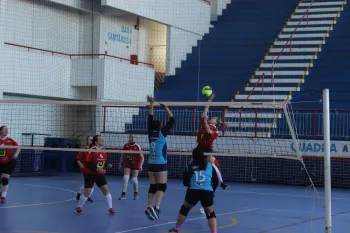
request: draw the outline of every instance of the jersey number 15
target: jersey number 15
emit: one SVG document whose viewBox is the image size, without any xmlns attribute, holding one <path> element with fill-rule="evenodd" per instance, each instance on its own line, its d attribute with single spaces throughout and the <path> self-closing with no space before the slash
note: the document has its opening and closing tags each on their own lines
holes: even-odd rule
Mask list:
<svg viewBox="0 0 350 233">
<path fill-rule="evenodd" d="M 206 177 L 203 173 L 205 172 L 201 171 L 195 171 L 196 180 L 197 184 L 198 182 L 201 183 L 205 181 Z"/>
</svg>

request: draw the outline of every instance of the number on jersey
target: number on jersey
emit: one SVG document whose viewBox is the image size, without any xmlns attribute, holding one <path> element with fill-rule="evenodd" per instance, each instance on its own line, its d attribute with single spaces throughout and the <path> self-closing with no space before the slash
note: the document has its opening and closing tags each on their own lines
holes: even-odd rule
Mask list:
<svg viewBox="0 0 350 233">
<path fill-rule="evenodd" d="M 150 156 L 151 156 L 151 159 L 155 160 L 156 158 L 155 143 L 156 142 L 153 142 L 150 144 L 152 153 Z"/>
<path fill-rule="evenodd" d="M 103 169 L 105 166 L 105 161 L 99 161 L 101 162 L 97 162 L 97 168 L 99 169 Z"/>
<path fill-rule="evenodd" d="M 206 180 L 206 176 L 204 175 L 204 171 L 195 171 L 195 175 L 197 184 L 201 186 L 204 181 Z"/>
<path fill-rule="evenodd" d="M 7 150 L 5 149 L 1 150 L 0 151 L 0 157 L 5 157 L 6 155 Z"/>
<path fill-rule="evenodd" d="M 133 161 L 133 155 L 131 154 L 127 154 L 126 159 L 130 161 Z"/>
</svg>

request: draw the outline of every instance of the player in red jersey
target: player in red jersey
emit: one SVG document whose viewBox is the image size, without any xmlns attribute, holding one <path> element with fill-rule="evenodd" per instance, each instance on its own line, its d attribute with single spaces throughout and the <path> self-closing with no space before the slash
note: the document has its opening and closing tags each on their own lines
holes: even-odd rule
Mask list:
<svg viewBox="0 0 350 233">
<path fill-rule="evenodd" d="M 16 160 L 20 152 L 20 149 L 1 148 L 1 145 L 10 146 L 18 146 L 18 144 L 14 139 L 7 137 L 8 133 L 8 129 L 7 126 L 1 126 L 0 129 L 0 174 L 1 186 L 0 199 L 0 203 L 4 204 L 6 202 L 6 198 L 8 189 L 9 179 L 16 166 Z"/>
<path fill-rule="evenodd" d="M 105 177 L 106 169 L 112 167 L 112 165 L 107 163 L 107 157 L 108 159 L 107 153 L 103 152 L 103 143 L 104 145 L 103 138 L 99 135 L 95 135 L 92 140 L 91 149 L 95 149 L 100 151 L 90 153 L 86 156 L 84 164 L 83 172 L 84 176 L 84 195 L 81 196 L 76 209 L 76 213 L 82 213 L 82 207 L 87 200 L 92 188 L 95 182 L 105 196 L 107 204 L 109 208 L 109 214 L 114 214 L 115 212 L 112 207 L 112 197 L 109 191 L 109 188 Z"/>
<path fill-rule="evenodd" d="M 84 165 L 86 157 L 87 156 L 89 155 L 89 152 L 79 152 L 79 153 L 76 158 L 77 159 L 77 163 L 82 171 L 85 166 Z M 81 195 L 83 194 L 84 190 L 84 183 L 80 188 L 76 194 L 76 199 L 79 201 Z M 93 136 L 88 136 L 87 139 L 87 145 L 83 148 L 85 149 L 89 149 L 92 142 Z M 94 190 L 94 186 L 93 186 L 90 194 L 87 200 L 88 202 L 93 203 L 93 201 L 91 198 L 91 196 Z"/>
<path fill-rule="evenodd" d="M 131 173 L 132 177 L 133 184 L 134 190 L 134 200 L 138 200 L 138 176 L 140 171 L 142 171 L 142 167 L 144 162 L 144 157 L 142 153 L 138 154 L 122 154 L 120 158 L 119 167 L 120 170 L 122 170 L 122 164 L 124 161 L 124 172 L 123 181 L 122 192 L 120 197 L 119 200 L 125 200 L 126 198 L 126 192 L 130 175 Z M 137 144 L 135 140 L 136 138 L 134 134 L 130 134 L 129 137 L 129 141 L 128 143 L 124 145 L 123 150 L 143 151 L 142 150 L 142 148 Z"/>
<path fill-rule="evenodd" d="M 218 138 L 219 134 L 218 128 L 224 129 L 227 127 L 225 123 L 223 123 L 221 119 L 217 117 L 210 117 L 208 121 L 207 119 L 209 110 L 209 106 L 206 106 L 201 117 L 201 124 L 200 129 L 197 135 L 197 145 L 196 149 L 197 149 L 205 153 L 212 153 L 213 151 L 213 145 L 214 141 Z M 220 172 L 215 164 L 215 160 L 217 160 L 212 156 L 205 156 L 207 157 L 207 161 L 213 164 L 214 169 L 216 170 L 221 187 L 224 189 L 227 187 L 224 183 Z M 215 96 L 215 92 L 208 98 L 208 103 L 212 102 Z M 204 214 L 204 210 L 202 206 L 200 209 L 200 213 Z"/>
</svg>

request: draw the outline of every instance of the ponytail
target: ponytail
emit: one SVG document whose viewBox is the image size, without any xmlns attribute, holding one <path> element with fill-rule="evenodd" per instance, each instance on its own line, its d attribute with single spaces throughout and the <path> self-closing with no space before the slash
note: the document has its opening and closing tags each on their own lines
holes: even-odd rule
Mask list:
<svg viewBox="0 0 350 233">
<path fill-rule="evenodd" d="M 222 130 L 223 131 L 225 131 L 228 127 L 227 123 L 223 122 L 223 120 L 219 118 L 217 118 L 217 122 L 216 126 Z"/>
<path fill-rule="evenodd" d="M 196 148 L 192 151 L 193 159 L 191 165 L 197 165 L 199 168 L 199 170 L 206 170 L 207 164 L 206 157 L 204 155 L 202 150 Z"/>
<path fill-rule="evenodd" d="M 94 135 L 92 140 L 92 144 L 88 146 L 91 148 L 94 146 L 96 146 L 96 142 L 98 141 L 99 137 L 101 137 L 101 135 Z"/>
</svg>

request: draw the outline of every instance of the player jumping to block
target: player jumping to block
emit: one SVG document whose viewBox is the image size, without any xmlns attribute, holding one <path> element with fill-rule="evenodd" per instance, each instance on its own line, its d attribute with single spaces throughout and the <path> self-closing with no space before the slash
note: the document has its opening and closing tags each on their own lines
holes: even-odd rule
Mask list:
<svg viewBox="0 0 350 233">
<path fill-rule="evenodd" d="M 77 159 L 77 163 L 82 171 L 83 170 L 85 166 L 84 164 L 87 157 L 88 155 L 89 157 L 89 152 L 79 152 L 76 159 Z M 83 194 L 84 190 L 84 183 L 80 188 L 76 194 L 76 199 L 79 201 L 81 195 Z M 93 136 L 88 136 L 87 139 L 87 145 L 83 148 L 85 149 L 89 149 L 92 143 Z M 93 201 L 91 198 L 91 196 L 94 190 L 94 187 L 92 187 L 91 192 L 87 200 L 88 202 L 93 203 Z"/>
<path fill-rule="evenodd" d="M 204 207 L 209 226 L 212 233 L 217 233 L 216 215 L 214 211 L 214 192 L 218 185 L 218 180 L 216 170 L 214 169 L 212 164 L 208 162 L 204 155 L 202 151 L 198 149 L 194 149 L 192 153 L 193 154 L 193 158 L 191 162 L 187 167 L 184 174 L 183 179 L 183 184 L 188 187 L 185 198 L 185 200 L 181 208 L 177 219 L 176 226 L 168 232 L 179 232 L 181 227 L 185 221 L 188 214 L 191 209 L 199 202 Z"/>
<path fill-rule="evenodd" d="M 8 129 L 7 126 L 1 126 L 0 129 L 0 181 L 1 185 L 0 198 L 0 203 L 5 205 L 7 193 L 8 191 L 9 179 L 16 166 L 16 160 L 20 152 L 20 149 L 2 148 L 1 149 L 1 145 L 10 146 L 18 146 L 18 144 L 14 139 L 7 137 L 8 133 Z"/>
<path fill-rule="evenodd" d="M 217 117 L 210 117 L 208 121 L 207 119 L 209 110 L 209 105 L 205 107 L 203 113 L 201 117 L 201 126 L 199 131 L 197 135 L 197 145 L 196 149 L 198 149 L 205 153 L 212 153 L 213 151 L 213 145 L 214 141 L 219 137 L 218 127 L 225 129 L 226 128 L 226 124 L 221 121 L 222 120 Z M 217 173 L 218 177 L 220 183 L 222 188 L 225 189 L 227 186 L 224 184 L 221 173 L 215 164 L 215 158 L 212 156 L 207 156 L 207 161 L 212 163 L 213 166 Z M 208 103 L 212 102 L 215 96 L 215 93 L 212 93 L 208 100 Z M 200 207 L 200 213 L 204 214 L 204 209 Z"/>
<path fill-rule="evenodd" d="M 138 200 L 138 178 L 139 172 L 143 170 L 142 169 L 144 161 L 144 156 L 142 153 L 138 154 L 131 154 L 126 153 L 121 155 L 119 165 L 119 169 L 124 171 L 122 190 L 122 193 L 119 199 L 120 200 L 125 200 L 126 198 L 126 192 L 130 175 L 131 173 L 133 183 L 134 191 L 134 200 Z M 124 145 L 123 150 L 142 151 L 142 148 L 136 142 L 136 137 L 134 134 L 130 134 L 129 137 L 129 141 L 128 143 Z M 124 168 L 122 168 L 122 164 L 124 161 Z"/>
<path fill-rule="evenodd" d="M 106 172 L 106 168 L 112 167 L 112 165 L 107 163 L 107 157 L 108 159 L 107 153 L 103 152 L 104 148 L 103 147 L 104 141 L 103 143 L 103 138 L 99 135 L 95 135 L 92 140 L 91 149 L 100 150 L 95 152 L 91 152 L 85 161 L 83 172 L 84 176 L 84 195 L 81 196 L 76 209 L 76 213 L 82 213 L 82 207 L 87 200 L 92 188 L 95 183 L 100 188 L 106 199 L 107 204 L 109 208 L 108 213 L 112 215 L 116 213 L 115 212 L 112 207 L 112 197 L 109 190 L 105 176 Z"/>
<path fill-rule="evenodd" d="M 161 203 L 164 193 L 167 188 L 167 148 L 168 140 L 167 136 L 169 132 L 173 127 L 175 120 L 172 113 L 168 107 L 162 104 L 160 104 L 166 111 L 169 119 L 166 125 L 163 127 L 160 121 L 154 119 L 153 117 L 154 113 L 153 108 L 154 110 L 155 99 L 149 96 L 148 95 L 147 99 L 150 104 L 149 110 L 148 123 L 148 135 L 150 146 L 150 153 L 148 159 L 148 173 L 150 181 L 150 185 L 148 193 L 148 206 L 145 213 L 150 220 L 159 220 L 160 208 Z M 153 199 L 156 194 L 156 202 L 153 207 Z"/>
</svg>

